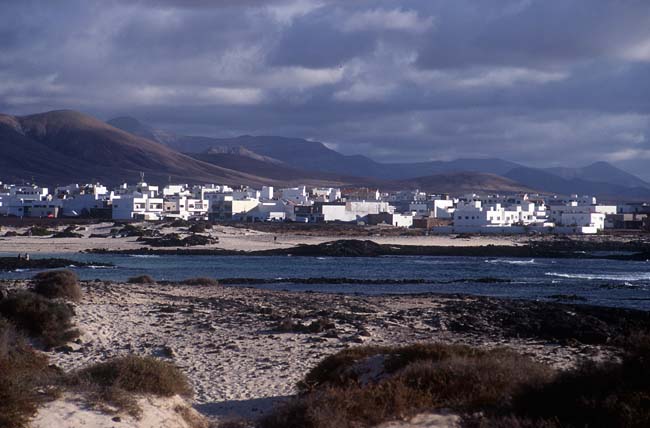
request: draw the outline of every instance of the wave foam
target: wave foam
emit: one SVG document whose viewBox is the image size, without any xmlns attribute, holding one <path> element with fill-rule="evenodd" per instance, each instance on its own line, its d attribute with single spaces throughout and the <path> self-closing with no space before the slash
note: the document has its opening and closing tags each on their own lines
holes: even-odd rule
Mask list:
<svg viewBox="0 0 650 428">
<path fill-rule="evenodd" d="M 536 264 L 535 259 L 527 260 L 510 260 L 494 259 L 492 260 L 485 260 L 486 263 L 497 264 L 502 264 L 521 265 L 525 265 Z"/>
<path fill-rule="evenodd" d="M 554 277 L 570 279 L 595 280 L 620 281 L 628 282 L 641 281 L 646 281 L 650 280 L 650 272 L 640 272 L 621 274 L 572 274 L 552 272 L 546 272 L 545 275 Z"/>
</svg>

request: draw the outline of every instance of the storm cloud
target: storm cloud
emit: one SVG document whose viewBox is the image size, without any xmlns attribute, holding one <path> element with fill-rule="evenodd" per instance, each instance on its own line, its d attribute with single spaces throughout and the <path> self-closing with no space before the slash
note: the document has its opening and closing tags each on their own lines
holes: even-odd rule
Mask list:
<svg viewBox="0 0 650 428">
<path fill-rule="evenodd" d="M 364 154 L 381 161 L 395 162 L 466 157 L 498 157 L 537 166 L 580 165 L 599 160 L 612 161 L 650 179 L 650 58 L 650 3 L 646 0 L 497 0 L 493 1 L 381 0 L 276 0 L 268 1 L 148 0 L 60 1 L 4 0 L 0 17 L 0 112 L 22 114 L 65 108 L 80 110 L 106 120 L 117 115 L 132 115 L 152 125 L 180 133 L 222 136 L 253 134 L 296 136 L 322 141 L 347 154 Z"/>
</svg>

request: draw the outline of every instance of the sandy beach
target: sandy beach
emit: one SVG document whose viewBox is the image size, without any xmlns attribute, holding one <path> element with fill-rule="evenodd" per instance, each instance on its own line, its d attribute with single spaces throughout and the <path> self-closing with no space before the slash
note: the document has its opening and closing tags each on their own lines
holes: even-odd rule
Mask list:
<svg viewBox="0 0 650 428">
<path fill-rule="evenodd" d="M 131 250 L 147 247 L 141 242 L 137 242 L 137 237 L 91 237 L 91 235 L 106 235 L 116 228 L 112 222 L 85 225 L 75 232 L 84 236 L 80 238 L 59 238 L 32 236 L 3 236 L 7 232 L 25 233 L 29 228 L 25 227 L 19 228 L 4 226 L 0 232 L 0 253 L 73 253 L 96 249 L 105 249 L 110 251 Z M 211 229 L 206 230 L 203 234 L 218 239 L 218 243 L 210 245 L 191 247 L 195 249 L 217 249 L 243 251 L 258 251 L 292 247 L 302 244 L 319 244 L 343 238 L 339 235 L 327 234 L 326 230 L 322 235 L 291 232 L 279 233 L 272 233 L 245 228 L 216 225 Z M 369 239 L 379 244 L 396 245 L 437 246 L 458 247 L 496 245 L 505 246 L 522 244 L 527 241 L 527 237 L 499 236 L 482 236 L 460 237 L 453 235 L 431 235 L 429 236 L 369 236 L 355 239 Z M 163 227 L 153 224 L 141 223 L 136 226 L 158 230 L 161 234 L 178 233 L 182 236 L 189 235 L 186 228 Z M 51 227 L 51 230 L 63 231 L 65 226 Z"/>
<path fill-rule="evenodd" d="M 172 285 L 143 285 L 91 282 L 84 285 L 85 297 L 76 307 L 76 320 L 83 333 L 80 342 L 49 353 L 51 362 L 67 370 L 126 354 L 151 355 L 175 362 L 189 378 L 196 392 L 193 404 L 198 411 L 215 420 L 238 418 L 255 418 L 267 411 L 276 403 L 296 392 L 296 383 L 324 357 L 347 347 L 365 344 L 382 345 L 401 345 L 422 342 L 464 343 L 488 348 L 504 346 L 511 347 L 538 360 L 560 368 L 571 367 L 581 358 L 600 358 L 611 353 L 608 347 L 577 343 L 572 346 L 540 338 L 519 339 L 498 331 L 480 333 L 458 327 L 460 313 L 455 305 L 479 299 L 464 297 L 422 296 L 367 297 L 302 293 L 275 292 L 239 287 Z M 319 326 L 325 320 L 332 325 Z"/>
</svg>

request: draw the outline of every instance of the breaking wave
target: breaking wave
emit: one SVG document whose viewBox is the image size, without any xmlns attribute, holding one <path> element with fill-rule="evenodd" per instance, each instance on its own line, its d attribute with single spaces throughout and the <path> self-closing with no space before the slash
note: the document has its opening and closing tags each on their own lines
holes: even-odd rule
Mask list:
<svg viewBox="0 0 650 428">
<path fill-rule="evenodd" d="M 643 272 L 620 274 L 571 274 L 552 272 L 546 272 L 545 275 L 547 276 L 570 279 L 594 280 L 617 281 L 631 282 L 638 281 L 650 281 L 650 272 Z"/>
<path fill-rule="evenodd" d="M 494 259 L 490 260 L 485 260 L 486 263 L 497 264 L 502 264 L 521 265 L 525 265 L 536 264 L 535 259 L 527 260 L 507 260 L 497 259 Z"/>
</svg>

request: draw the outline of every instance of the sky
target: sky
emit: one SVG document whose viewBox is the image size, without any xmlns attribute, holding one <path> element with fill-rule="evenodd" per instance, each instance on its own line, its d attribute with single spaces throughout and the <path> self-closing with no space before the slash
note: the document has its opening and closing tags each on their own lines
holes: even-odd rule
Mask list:
<svg viewBox="0 0 650 428">
<path fill-rule="evenodd" d="M 159 128 L 190 135 L 233 136 L 244 134 L 290 136 L 318 140 L 346 154 L 363 154 L 382 162 L 408 162 L 462 158 L 496 157 L 538 166 L 579 166 L 603 159 L 650 179 L 650 0 L 631 0 L 213 0 L 0 0 L 0 112 L 21 115 L 64 108 L 86 112 L 104 120 L 120 115 L 130 115 Z"/>
</svg>

